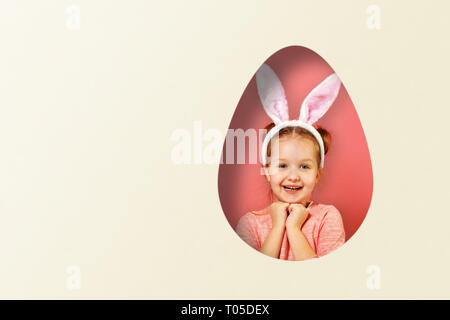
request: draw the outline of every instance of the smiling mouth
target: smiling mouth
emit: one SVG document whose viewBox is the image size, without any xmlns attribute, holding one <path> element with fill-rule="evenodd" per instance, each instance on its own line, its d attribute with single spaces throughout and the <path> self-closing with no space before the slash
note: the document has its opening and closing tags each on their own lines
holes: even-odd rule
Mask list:
<svg viewBox="0 0 450 320">
<path fill-rule="evenodd" d="M 283 186 L 283 187 L 285 190 L 296 191 L 301 189 L 303 187 L 297 186 L 299 187 L 289 186 Z"/>
</svg>

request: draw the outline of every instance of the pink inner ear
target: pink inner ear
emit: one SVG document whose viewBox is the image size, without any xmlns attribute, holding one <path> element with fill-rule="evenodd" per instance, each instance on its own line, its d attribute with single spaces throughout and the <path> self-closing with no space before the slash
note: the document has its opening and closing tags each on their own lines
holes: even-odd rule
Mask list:
<svg viewBox="0 0 450 320">
<path fill-rule="evenodd" d="M 283 87 L 275 72 L 267 65 L 263 64 L 258 70 L 256 74 L 256 81 L 258 93 L 264 109 L 269 116 L 276 123 L 282 122 L 288 120 L 289 116 L 287 103 Z"/>
<path fill-rule="evenodd" d="M 329 101 L 331 97 L 328 95 L 316 95 L 318 96 L 311 97 L 310 101 L 307 103 L 309 111 L 307 118 L 307 122 L 310 124 L 311 120 L 315 119 L 314 122 L 318 120 L 321 117 L 322 113 L 322 107 L 327 104 L 327 101 Z"/>
<path fill-rule="evenodd" d="M 283 112 L 285 104 L 285 102 L 280 99 L 274 99 L 273 102 L 273 109 L 272 109 L 276 116 L 282 121 L 286 121 L 288 120 L 285 113 L 287 112 Z"/>
<path fill-rule="evenodd" d="M 300 116 L 300 120 L 306 121 L 306 122 L 311 124 L 319 120 L 328 110 L 338 95 L 341 83 L 339 79 L 336 74 L 333 74 L 328 77 L 308 94 L 301 108 Z"/>
</svg>

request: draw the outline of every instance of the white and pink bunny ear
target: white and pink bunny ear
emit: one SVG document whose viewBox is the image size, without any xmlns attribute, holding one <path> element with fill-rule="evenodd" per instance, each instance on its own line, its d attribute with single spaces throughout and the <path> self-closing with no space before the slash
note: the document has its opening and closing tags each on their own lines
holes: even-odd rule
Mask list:
<svg viewBox="0 0 450 320">
<path fill-rule="evenodd" d="M 303 102 L 300 111 L 299 121 L 300 120 L 309 124 L 312 124 L 319 120 L 328 110 L 336 98 L 339 92 L 341 82 L 338 76 L 334 73 L 324 80 L 310 92 Z"/>
<path fill-rule="evenodd" d="M 256 73 L 256 80 L 258 93 L 265 111 L 275 124 L 281 123 L 289 120 L 288 106 L 283 87 L 279 79 L 275 73 L 267 64 L 263 64 Z"/>
</svg>

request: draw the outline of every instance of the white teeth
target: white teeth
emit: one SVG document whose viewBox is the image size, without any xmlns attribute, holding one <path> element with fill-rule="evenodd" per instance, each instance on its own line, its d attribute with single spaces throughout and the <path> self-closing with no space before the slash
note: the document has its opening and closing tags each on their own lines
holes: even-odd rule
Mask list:
<svg viewBox="0 0 450 320">
<path fill-rule="evenodd" d="M 292 187 L 282 186 L 285 188 L 291 190 L 298 190 L 302 187 Z"/>
</svg>

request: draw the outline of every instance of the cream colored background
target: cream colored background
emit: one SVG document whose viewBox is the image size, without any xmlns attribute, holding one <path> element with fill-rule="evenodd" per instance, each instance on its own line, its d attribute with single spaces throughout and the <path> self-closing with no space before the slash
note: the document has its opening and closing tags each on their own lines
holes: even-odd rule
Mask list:
<svg viewBox="0 0 450 320">
<path fill-rule="evenodd" d="M 450 211 L 447 205 L 450 175 L 448 81 L 450 48 L 448 39 L 450 5 L 445 1 L 191 1 L 154 2 L 144 1 L 4 1 L 0 4 L 0 216 L 0 298 L 30 298 L 245 299 L 380 298 L 450 298 Z M 226 129 L 243 91 L 259 65 L 274 52 L 288 45 L 306 45 L 327 60 L 343 81 L 357 109 L 370 148 L 374 173 L 374 193 L 368 216 L 355 236 L 343 248 L 321 259 L 304 262 L 288 262 L 271 259 L 252 250 L 236 236 L 228 224 L 220 206 L 217 188 L 218 165 L 173 165 L 170 159 L 172 131 L 182 127 L 192 131 L 194 120 L 202 120 L 204 128 Z M 66 8 L 73 3 L 81 8 L 81 30 L 66 29 Z M 373 3 L 381 7 L 381 30 L 368 30 L 366 8 Z M 68 291 L 66 267 L 73 264 L 81 267 L 81 289 Z M 369 290 L 366 285 L 368 265 L 381 267 L 381 290 Z"/>
</svg>

